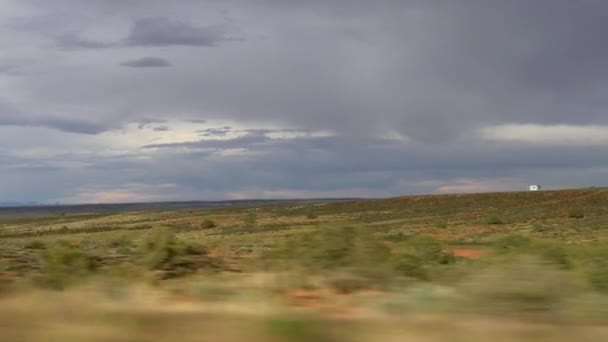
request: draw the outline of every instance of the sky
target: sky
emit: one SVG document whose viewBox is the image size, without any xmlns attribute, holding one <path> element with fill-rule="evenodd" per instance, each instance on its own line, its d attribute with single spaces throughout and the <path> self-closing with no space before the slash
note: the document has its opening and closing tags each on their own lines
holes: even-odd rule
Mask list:
<svg viewBox="0 0 608 342">
<path fill-rule="evenodd" d="M 523 190 L 530 184 L 540 184 L 549 189 L 608 185 L 608 2 L 603 0 L 53 0 L 0 0 L 0 202 L 79 203 L 241 199 L 252 198 L 376 197 L 422 194 Z"/>
</svg>

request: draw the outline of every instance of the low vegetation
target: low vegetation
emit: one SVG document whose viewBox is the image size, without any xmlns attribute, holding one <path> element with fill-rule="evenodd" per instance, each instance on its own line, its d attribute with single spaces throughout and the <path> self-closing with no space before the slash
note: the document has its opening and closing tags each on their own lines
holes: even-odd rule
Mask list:
<svg viewBox="0 0 608 342">
<path fill-rule="evenodd" d="M 91 324 L 79 317 L 91 317 L 91 322 L 115 322 L 99 340 L 115 339 L 121 333 L 144 340 L 166 339 L 201 340 L 202 336 L 216 336 L 209 340 L 311 341 L 378 340 L 379 334 L 394 332 L 387 340 L 399 338 L 445 340 L 460 334 L 462 340 L 487 340 L 484 328 L 465 322 L 480 317 L 498 322 L 517 322 L 523 317 L 555 328 L 534 332 L 534 326 L 521 323 L 499 324 L 507 341 L 531 335 L 553 341 L 570 340 L 579 325 L 602 325 L 608 323 L 608 221 L 608 192 L 605 188 L 551 192 L 407 197 L 383 200 L 307 205 L 275 205 L 252 208 L 234 208 L 83 215 L 0 219 L 0 322 L 0 335 L 10 340 L 54 340 L 31 328 L 30 323 L 46 319 L 49 326 L 69 327 L 71 311 L 59 316 L 50 314 L 61 301 L 75 301 L 73 321 L 84 326 Z M 434 335 L 419 335 L 415 318 L 419 313 L 437 318 Z M 605 340 L 608 330 L 585 330 L 585 340 Z M 84 340 L 77 337 L 62 336 L 59 329 L 55 340 Z M 150 331 L 164 331 L 164 335 L 146 335 Z M 569 323 L 569 330 L 561 332 L 563 322 Z M 382 317 L 381 324 L 371 317 Z M 363 318 L 367 324 L 354 323 Z"/>
</svg>

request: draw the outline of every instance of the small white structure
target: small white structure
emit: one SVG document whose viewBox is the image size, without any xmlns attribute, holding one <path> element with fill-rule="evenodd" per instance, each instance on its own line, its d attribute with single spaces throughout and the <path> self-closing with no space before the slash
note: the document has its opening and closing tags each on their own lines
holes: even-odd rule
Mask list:
<svg viewBox="0 0 608 342">
<path fill-rule="evenodd" d="M 539 191 L 541 188 L 541 186 L 539 185 L 530 185 L 529 188 L 530 191 Z"/>
</svg>

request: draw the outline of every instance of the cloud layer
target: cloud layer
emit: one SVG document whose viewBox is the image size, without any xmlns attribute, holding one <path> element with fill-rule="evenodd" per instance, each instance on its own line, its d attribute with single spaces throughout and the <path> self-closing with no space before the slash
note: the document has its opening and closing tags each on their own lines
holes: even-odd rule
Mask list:
<svg viewBox="0 0 608 342">
<path fill-rule="evenodd" d="M 608 162 L 600 152 L 607 147 L 608 47 L 605 43 L 607 3 L 595 0 L 539 0 L 535 1 L 465 0 L 446 1 L 390 0 L 369 1 L 181 0 L 77 1 L 7 0 L 0 7 L 0 132 L 21 132 L 0 146 L 2 200 L 96 200 L 95 193 L 139 192 L 138 197 L 184 199 L 254 195 L 343 194 L 395 195 L 401 193 L 525 188 L 525 184 L 544 181 L 554 187 L 598 185 L 605 179 Z M 38 170 L 47 170 L 48 185 L 40 185 Z M 87 148 L 65 151 L 67 142 Z"/>
<path fill-rule="evenodd" d="M 127 67 L 138 68 L 148 68 L 167 67 L 172 66 L 170 62 L 164 59 L 155 57 L 144 57 L 139 59 L 131 60 L 122 63 L 120 64 Z"/>
</svg>

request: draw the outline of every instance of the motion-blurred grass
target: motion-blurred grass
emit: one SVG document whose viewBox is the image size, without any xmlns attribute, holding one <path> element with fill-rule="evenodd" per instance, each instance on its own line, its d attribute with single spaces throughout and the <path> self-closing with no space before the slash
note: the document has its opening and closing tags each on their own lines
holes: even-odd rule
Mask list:
<svg viewBox="0 0 608 342">
<path fill-rule="evenodd" d="M 246 208 L 81 215 L 41 218 L 0 218 L 0 341 L 165 341 L 173 338 L 185 341 L 389 341 L 395 340 L 436 341 L 531 341 L 608 340 L 608 314 L 608 193 L 604 188 L 555 192 L 434 196 L 359 202 Z"/>
</svg>

